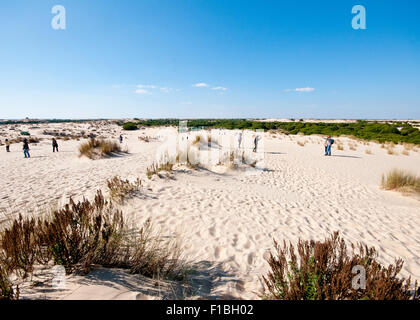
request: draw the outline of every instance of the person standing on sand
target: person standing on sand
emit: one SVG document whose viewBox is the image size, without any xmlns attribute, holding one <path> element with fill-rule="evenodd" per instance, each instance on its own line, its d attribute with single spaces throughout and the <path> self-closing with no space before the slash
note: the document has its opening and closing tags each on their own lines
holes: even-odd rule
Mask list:
<svg viewBox="0 0 420 320">
<path fill-rule="evenodd" d="M 119 141 L 120 139 L 120 144 L 122 144 L 123 140 L 123 136 L 121 135 L 120 134 Z"/>
<path fill-rule="evenodd" d="M 29 147 L 28 140 L 25 138 L 23 142 L 23 146 L 24 156 L 26 158 L 30 158 Z"/>
<path fill-rule="evenodd" d="M 325 156 L 331 156 L 331 147 L 334 142 L 333 138 L 332 140 L 330 135 L 329 137 L 328 135 L 327 139 L 326 139 L 324 144 L 325 148 Z"/>
<path fill-rule="evenodd" d="M 52 140 L 53 152 L 57 151 L 58 153 L 58 144 L 56 139 L 54 137 Z"/>
<path fill-rule="evenodd" d="M 258 146 L 258 142 L 260 138 L 258 135 L 254 138 L 254 147 L 253 152 L 256 153 L 257 151 Z"/>
<path fill-rule="evenodd" d="M 242 148 L 241 147 L 242 137 L 242 132 L 240 132 L 238 138 L 238 149 Z"/>
<path fill-rule="evenodd" d="M 6 152 L 10 152 L 10 143 L 8 139 L 6 139 L 5 142 L 6 148 Z"/>
</svg>

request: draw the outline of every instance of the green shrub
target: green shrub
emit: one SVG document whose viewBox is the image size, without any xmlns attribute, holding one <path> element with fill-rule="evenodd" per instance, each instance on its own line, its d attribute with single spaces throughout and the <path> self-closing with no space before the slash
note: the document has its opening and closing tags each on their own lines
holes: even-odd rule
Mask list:
<svg viewBox="0 0 420 320">
<path fill-rule="evenodd" d="M 122 127 L 123 127 L 123 130 L 127 130 L 128 131 L 133 130 L 137 130 L 138 128 L 138 127 L 135 123 L 129 122 L 125 123 L 124 123 Z"/>
</svg>

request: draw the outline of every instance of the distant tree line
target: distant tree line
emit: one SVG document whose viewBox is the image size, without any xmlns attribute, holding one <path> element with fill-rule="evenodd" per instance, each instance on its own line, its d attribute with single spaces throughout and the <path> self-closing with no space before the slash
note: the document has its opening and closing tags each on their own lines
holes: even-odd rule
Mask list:
<svg viewBox="0 0 420 320">
<path fill-rule="evenodd" d="M 241 119 L 192 119 L 188 121 L 188 127 L 201 127 L 227 129 L 243 129 L 256 130 L 261 129 L 266 131 L 271 130 L 275 130 L 280 131 L 285 134 L 299 134 L 310 135 L 315 134 L 337 136 L 347 135 L 370 141 L 402 143 L 407 143 L 420 144 L 420 130 L 409 123 L 405 121 L 394 121 L 387 123 L 375 121 L 364 121 L 360 120 L 352 123 L 339 123 L 311 122 L 296 121 L 288 122 L 265 122 L 253 120 Z M 167 126 L 178 126 L 180 119 L 151 119 L 147 120 L 141 120 L 134 122 L 127 122 L 121 124 L 125 130 L 135 130 L 140 126 L 146 127 Z"/>
</svg>

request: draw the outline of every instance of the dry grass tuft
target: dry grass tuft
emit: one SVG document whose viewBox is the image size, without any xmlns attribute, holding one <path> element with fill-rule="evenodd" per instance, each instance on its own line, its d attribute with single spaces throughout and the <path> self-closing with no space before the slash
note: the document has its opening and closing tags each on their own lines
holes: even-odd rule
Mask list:
<svg viewBox="0 0 420 320">
<path fill-rule="evenodd" d="M 394 149 L 393 147 L 388 147 L 387 150 L 387 154 L 392 155 L 398 155 L 398 154 Z"/>
<path fill-rule="evenodd" d="M 83 143 L 79 146 L 79 156 L 85 156 L 90 159 L 94 159 L 101 158 L 114 155 L 123 152 L 127 153 L 127 150 L 123 151 L 118 143 L 113 141 L 108 140 L 96 139 L 92 139 L 87 142 Z"/>
<path fill-rule="evenodd" d="M 353 143 L 349 143 L 349 149 L 352 151 L 356 151 L 357 149 L 357 144 Z"/>
<path fill-rule="evenodd" d="M 415 177 L 417 176 L 399 169 L 395 169 L 391 171 L 386 175 L 382 175 L 381 185 L 383 189 L 390 190 L 395 190 L 405 192 L 415 192 L 420 193 L 420 177 Z"/>
<path fill-rule="evenodd" d="M 161 178 L 160 172 L 163 171 L 171 172 L 173 169 L 173 164 L 168 161 L 164 163 L 159 165 L 155 163 L 154 163 L 149 167 L 146 170 L 146 174 L 149 179 L 151 179 L 153 175 L 157 175 Z"/>
<path fill-rule="evenodd" d="M 367 300 L 401 300 L 418 299 L 418 295 L 413 297 L 410 291 L 410 280 L 396 278 L 403 265 L 402 259 L 396 261 L 395 265 L 383 266 L 376 260 L 377 254 L 374 248 L 369 248 L 360 244 L 356 246 L 352 244 L 349 252 L 345 242 L 336 231 L 331 237 L 323 242 L 317 241 L 307 241 L 299 240 L 297 247 L 297 254 L 291 242 L 288 247 L 285 241 L 281 247 L 275 240 L 274 244 L 276 252 L 269 255 L 268 262 L 271 269 L 266 277 L 262 276 L 265 284 L 265 298 L 280 300 Z M 355 289 L 353 285 L 354 271 L 355 266 L 363 266 L 366 276 L 366 289 L 361 288 Z"/>
<path fill-rule="evenodd" d="M 344 146 L 341 144 L 337 144 L 337 150 L 344 150 Z"/>
<path fill-rule="evenodd" d="M 365 153 L 371 155 L 372 153 L 372 152 L 368 147 L 365 151 Z"/>
<path fill-rule="evenodd" d="M 302 147 L 306 146 L 305 145 L 305 143 L 300 141 L 297 141 L 297 144 Z"/>
</svg>

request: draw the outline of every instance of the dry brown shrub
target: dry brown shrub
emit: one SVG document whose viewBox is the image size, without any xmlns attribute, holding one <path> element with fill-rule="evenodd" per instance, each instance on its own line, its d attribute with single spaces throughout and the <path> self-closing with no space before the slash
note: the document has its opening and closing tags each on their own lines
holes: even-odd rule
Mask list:
<svg viewBox="0 0 420 320">
<path fill-rule="evenodd" d="M 5 277 L 12 272 L 24 277 L 33 271 L 34 262 L 44 265 L 54 264 L 63 266 L 68 274 L 76 272 L 88 273 L 96 265 L 127 269 L 134 273 L 138 273 L 148 276 L 155 276 L 179 279 L 184 275 L 184 266 L 181 260 L 181 247 L 179 241 L 167 240 L 154 230 L 149 220 L 138 230 L 128 228 L 121 211 L 105 200 L 99 190 L 93 202 L 85 200 L 76 203 L 72 199 L 63 209 L 55 210 L 48 216 L 40 216 L 37 220 L 30 218 L 20 218 L 7 227 L 1 237 L 0 256 L 0 285 L 6 287 Z"/>
<path fill-rule="evenodd" d="M 299 240 L 296 253 L 294 246 L 290 243 L 288 247 L 285 241 L 282 247 L 274 240 L 275 254 L 271 253 L 268 262 L 271 269 L 266 277 L 263 276 L 265 295 L 265 299 L 288 300 L 357 300 L 361 299 L 378 300 L 407 300 L 413 297 L 410 291 L 410 280 L 396 278 L 404 263 L 400 258 L 392 265 L 384 267 L 376 260 L 377 254 L 374 248 L 369 248 L 360 244 L 356 246 L 352 244 L 350 256 L 345 242 L 336 231 L 331 237 L 323 242 L 319 241 L 307 241 Z M 364 268 L 366 277 L 366 289 L 359 288 L 354 290 L 353 280 L 355 276 L 354 269 L 357 265 Z M 418 295 L 413 298 L 418 299 Z"/>
</svg>

